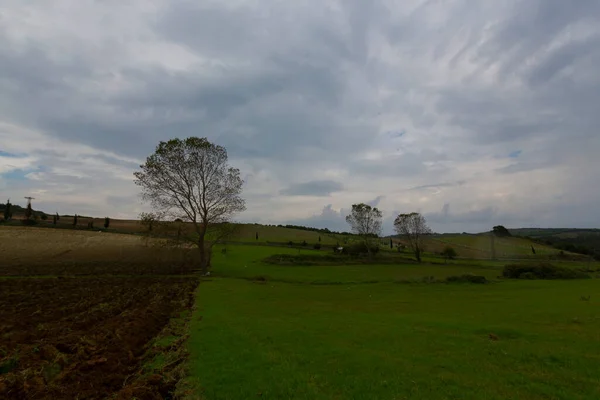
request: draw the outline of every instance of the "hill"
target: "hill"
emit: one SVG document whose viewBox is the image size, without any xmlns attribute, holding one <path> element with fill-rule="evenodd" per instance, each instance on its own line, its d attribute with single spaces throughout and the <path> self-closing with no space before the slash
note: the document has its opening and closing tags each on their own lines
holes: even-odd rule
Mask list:
<svg viewBox="0 0 600 400">
<path fill-rule="evenodd" d="M 559 229 L 553 228 L 549 229 L 533 228 L 523 228 L 519 229 L 510 229 L 511 235 L 529 238 L 537 243 L 541 243 L 562 250 L 576 253 L 600 259 L 600 229 Z"/>
</svg>

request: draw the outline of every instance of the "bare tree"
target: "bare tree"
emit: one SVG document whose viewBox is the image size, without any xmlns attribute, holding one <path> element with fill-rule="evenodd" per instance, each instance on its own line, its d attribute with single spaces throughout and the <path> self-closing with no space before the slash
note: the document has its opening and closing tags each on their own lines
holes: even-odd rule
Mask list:
<svg viewBox="0 0 600 400">
<path fill-rule="evenodd" d="M 382 212 L 375 207 L 362 203 L 352 205 L 352 212 L 346 217 L 346 221 L 350 224 L 353 233 L 359 235 L 366 246 L 370 258 L 371 252 L 372 239 L 377 237 L 381 234 L 382 226 Z"/>
<path fill-rule="evenodd" d="M 200 251 L 200 266 L 202 273 L 206 275 L 210 266 L 210 256 L 213 244 L 231 234 L 232 228 L 229 220 L 234 214 L 245 210 L 245 201 L 241 197 L 243 183 L 239 169 L 229 167 L 226 148 L 211 143 L 205 138 L 190 137 L 186 139 L 173 139 L 166 142 L 160 142 L 154 153 L 147 158 L 145 164 L 140 166 L 141 171 L 135 172 L 135 183 L 142 188 L 142 198 L 151 205 L 155 212 L 165 218 L 178 218 L 193 225 L 194 235 L 184 235 L 185 239 L 193 242 Z"/>
<path fill-rule="evenodd" d="M 402 214 L 398 215 L 394 222 L 394 227 L 396 232 L 407 240 L 411 249 L 414 253 L 417 261 L 421 262 L 421 253 L 423 249 L 423 236 L 432 233 L 431 229 L 427 226 L 425 218 L 419 213 L 414 212 L 409 214 Z"/>
</svg>

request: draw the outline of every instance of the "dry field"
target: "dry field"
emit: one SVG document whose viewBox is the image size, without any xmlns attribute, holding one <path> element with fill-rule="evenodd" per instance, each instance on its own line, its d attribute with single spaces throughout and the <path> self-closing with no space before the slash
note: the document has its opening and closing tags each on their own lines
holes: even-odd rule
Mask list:
<svg viewBox="0 0 600 400">
<path fill-rule="evenodd" d="M 156 240 L 146 241 L 143 236 L 92 231 L 22 227 L 0 227 L 0 276 L 71 275 L 127 274 L 175 274 L 190 273 L 195 263 L 197 255 L 193 249 L 185 248 L 160 248 Z"/>
<path fill-rule="evenodd" d="M 146 247 L 144 241 L 137 236 L 117 234 L 42 228 L 0 227 L 0 399 L 130 399 L 134 397 L 146 399 L 169 398 L 172 385 L 163 373 L 141 374 L 152 341 L 165 327 L 172 317 L 191 307 L 198 279 L 190 273 L 192 264 L 187 250 Z"/>
</svg>

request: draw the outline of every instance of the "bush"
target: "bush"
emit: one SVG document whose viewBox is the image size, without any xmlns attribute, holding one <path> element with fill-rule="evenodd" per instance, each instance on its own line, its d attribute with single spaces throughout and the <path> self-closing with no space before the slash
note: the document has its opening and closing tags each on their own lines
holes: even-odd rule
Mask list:
<svg viewBox="0 0 600 400">
<path fill-rule="evenodd" d="M 306 241 L 305 240 L 302 242 L 302 246 L 307 246 L 308 245 Z"/>
<path fill-rule="evenodd" d="M 24 219 L 20 221 L 22 222 L 22 224 L 27 226 L 31 226 L 36 225 L 38 224 L 37 220 L 31 219 Z"/>
<path fill-rule="evenodd" d="M 321 245 L 320 243 L 316 243 L 313 247 L 315 250 L 319 250 L 321 249 Z"/>
<path fill-rule="evenodd" d="M 445 259 L 449 259 L 452 260 L 458 255 L 455 249 L 449 246 L 446 246 L 442 252 L 441 254 Z"/>
<path fill-rule="evenodd" d="M 347 254 L 355 256 L 365 255 L 369 253 L 369 249 L 365 243 L 357 243 L 343 248 L 342 254 Z M 379 251 L 379 246 L 371 246 L 370 248 L 371 254 L 377 254 Z"/>
<path fill-rule="evenodd" d="M 588 275 L 581 271 L 560 267 L 545 263 L 528 265 L 518 264 L 510 264 L 505 266 L 503 270 L 503 277 L 511 279 L 545 279 L 549 280 L 554 279 L 583 279 L 590 278 Z"/>
<path fill-rule="evenodd" d="M 483 276 L 464 274 L 465 275 L 455 276 L 450 276 L 446 278 L 446 282 L 453 283 L 468 283 L 483 284 L 488 283 L 488 280 Z"/>
<path fill-rule="evenodd" d="M 295 244 L 291 241 L 289 241 L 288 243 L 288 247 L 289 245 L 290 247 L 294 245 Z"/>
</svg>

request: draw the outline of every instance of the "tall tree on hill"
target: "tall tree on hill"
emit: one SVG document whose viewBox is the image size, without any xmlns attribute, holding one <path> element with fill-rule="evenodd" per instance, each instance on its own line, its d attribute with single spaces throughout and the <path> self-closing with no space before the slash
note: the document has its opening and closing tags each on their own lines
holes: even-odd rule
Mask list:
<svg viewBox="0 0 600 400">
<path fill-rule="evenodd" d="M 509 230 L 503 226 L 501 225 L 497 225 L 499 226 L 494 226 L 492 232 L 495 236 L 500 237 L 508 237 L 512 236 Z"/>
<path fill-rule="evenodd" d="M 405 238 L 415 255 L 418 262 L 421 262 L 421 254 L 423 250 L 423 236 L 432 233 L 431 229 L 427 226 L 425 218 L 419 213 L 413 212 L 408 214 L 401 214 L 397 216 L 394 222 L 394 228 L 398 235 L 400 235 Z"/>
<path fill-rule="evenodd" d="M 30 202 L 28 202 L 25 212 L 25 219 L 28 220 L 33 216 L 33 210 Z"/>
<path fill-rule="evenodd" d="M 12 215 L 12 210 L 11 212 L 12 204 L 10 203 L 10 199 L 8 199 L 6 205 L 4 209 L 4 220 L 7 221 L 11 219 Z"/>
<path fill-rule="evenodd" d="M 134 173 L 136 184 L 141 187 L 143 200 L 150 204 L 157 213 L 164 217 L 176 217 L 192 224 L 195 232 L 194 236 L 188 235 L 187 239 L 197 245 L 200 253 L 200 266 L 202 273 L 206 275 L 210 266 L 210 257 L 213 245 L 231 233 L 230 219 L 233 215 L 246 209 L 244 200 L 241 196 L 243 183 L 239 169 L 229 166 L 227 152 L 224 147 L 210 143 L 206 138 L 190 137 L 185 139 L 173 139 L 166 142 L 161 141 L 153 154 L 147 158 L 140 171 Z"/>
<path fill-rule="evenodd" d="M 352 205 L 351 213 L 346 218 L 346 220 L 352 228 L 352 232 L 360 236 L 362 241 L 366 246 L 370 258 L 371 255 L 372 241 L 381 234 L 382 226 L 382 212 L 375 207 L 362 203 Z"/>
</svg>

